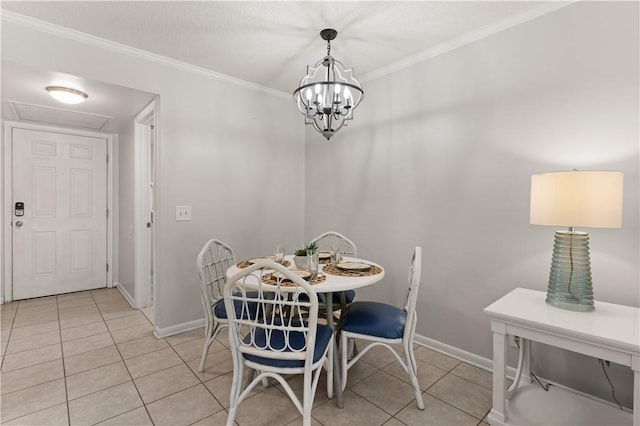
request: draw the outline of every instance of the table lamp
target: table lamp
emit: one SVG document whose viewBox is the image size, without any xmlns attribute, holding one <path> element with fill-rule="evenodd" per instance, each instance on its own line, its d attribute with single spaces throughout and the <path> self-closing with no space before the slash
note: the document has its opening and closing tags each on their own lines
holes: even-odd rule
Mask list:
<svg viewBox="0 0 640 426">
<path fill-rule="evenodd" d="M 622 220 L 623 173 L 612 171 L 574 171 L 534 174 L 531 179 L 530 224 L 569 227 L 566 231 L 556 231 L 546 299 L 546 303 L 561 308 L 576 311 L 590 311 L 594 309 L 594 302 L 589 251 L 589 233 L 576 231 L 575 227 L 600 228 L 620 228 Z"/>
</svg>

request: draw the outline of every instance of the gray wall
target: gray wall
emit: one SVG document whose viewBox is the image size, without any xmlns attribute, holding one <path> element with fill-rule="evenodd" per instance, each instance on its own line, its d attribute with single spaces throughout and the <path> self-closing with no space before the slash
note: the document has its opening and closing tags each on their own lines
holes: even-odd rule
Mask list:
<svg viewBox="0 0 640 426">
<path fill-rule="evenodd" d="M 161 63 L 14 24 L 2 22 L 2 58 L 38 68 L 58 71 L 158 94 L 160 98 L 157 183 L 159 188 L 157 223 L 157 326 L 162 329 L 203 318 L 195 263 L 196 255 L 205 241 L 213 236 L 223 239 L 235 248 L 239 257 L 263 255 L 278 241 L 292 248 L 303 235 L 305 186 L 304 126 L 289 97 L 279 96 L 240 86 L 200 73 L 187 71 Z M 175 222 L 175 205 L 192 205 L 193 221 Z M 119 227 L 125 234 L 129 228 L 124 217 Z M 127 266 L 122 264 L 122 275 L 126 277 Z M 124 156 L 128 147 L 122 146 Z"/>
<path fill-rule="evenodd" d="M 358 299 L 378 299 L 400 304 L 406 290 L 406 276 L 412 248 L 421 244 L 424 255 L 422 288 L 419 296 L 417 333 L 487 358 L 492 358 L 490 327 L 482 309 L 517 286 L 546 291 L 555 228 L 529 225 L 530 176 L 535 173 L 573 169 L 611 169 L 625 172 L 623 229 L 590 230 L 593 278 L 596 300 L 639 306 L 639 177 L 639 82 L 638 3 L 603 3 L 581 2 L 390 75 L 365 83 L 366 96 L 352 123 L 327 143 L 315 131 L 307 130 L 307 193 L 316 195 L 307 197 L 306 236 L 311 236 L 329 228 L 345 233 L 358 244 L 359 254 L 382 263 L 389 273 L 384 283 L 359 291 Z M 596 361 L 557 351 L 551 352 L 537 346 L 535 352 L 536 373 L 608 399 L 612 393 Z M 627 407 L 632 406 L 631 370 L 614 368 L 617 395 Z"/>
<path fill-rule="evenodd" d="M 613 169 L 625 171 L 625 206 L 622 230 L 591 230 L 592 263 L 597 300 L 639 306 L 638 165 L 638 3 L 579 3 L 366 84 L 366 98 L 352 123 L 327 142 L 303 123 L 290 99 L 275 96 L 14 24 L 2 24 L 2 59 L 157 93 L 161 103 L 159 118 L 157 324 L 162 328 L 202 318 L 194 261 L 200 246 L 214 234 L 234 246 L 240 258 L 264 254 L 277 242 L 292 248 L 305 234 L 308 239 L 330 228 L 345 233 L 358 244 L 359 253 L 386 266 L 389 278 L 383 283 L 359 292 L 359 299 L 379 299 L 399 304 L 406 289 L 407 268 L 412 247 L 420 244 L 424 250 L 423 285 L 419 299 L 419 334 L 491 359 L 491 335 L 482 308 L 517 286 L 545 290 L 554 229 L 527 224 L 530 174 L 565 169 Z M 535 367 L 539 374 L 608 398 L 609 388 L 593 360 L 537 348 Z M 615 369 L 613 380 L 624 405 L 631 406 L 628 369 Z M 174 222 L 176 204 L 192 204 L 193 222 Z M 128 228 L 124 219 L 119 228 L 126 233 Z"/>
</svg>

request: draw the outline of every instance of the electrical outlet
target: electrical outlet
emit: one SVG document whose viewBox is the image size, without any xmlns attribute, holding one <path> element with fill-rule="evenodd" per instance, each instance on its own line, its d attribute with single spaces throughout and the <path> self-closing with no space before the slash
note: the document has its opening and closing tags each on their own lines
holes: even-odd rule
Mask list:
<svg viewBox="0 0 640 426">
<path fill-rule="evenodd" d="M 598 359 L 599 362 L 606 365 L 608 367 L 610 367 L 610 361 L 608 360 Z"/>
<path fill-rule="evenodd" d="M 177 205 L 176 208 L 176 221 L 190 221 L 191 219 L 191 206 L 189 205 Z"/>
<path fill-rule="evenodd" d="M 520 339 L 519 336 L 509 335 L 509 346 L 513 347 L 514 348 L 519 348 L 520 343 Z"/>
</svg>

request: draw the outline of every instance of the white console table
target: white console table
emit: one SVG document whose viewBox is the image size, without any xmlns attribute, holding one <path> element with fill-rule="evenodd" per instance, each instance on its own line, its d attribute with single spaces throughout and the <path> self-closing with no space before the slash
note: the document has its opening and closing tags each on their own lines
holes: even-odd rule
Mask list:
<svg viewBox="0 0 640 426">
<path fill-rule="evenodd" d="M 633 416 L 593 400 L 581 401 L 572 412 L 564 413 L 569 416 L 581 414 L 591 417 L 591 421 L 597 424 L 599 416 L 606 418 L 608 424 L 620 423 L 620 419 L 612 417 L 622 415 L 623 422 L 630 423 L 632 418 L 633 425 L 640 426 L 640 309 L 611 303 L 596 302 L 594 312 L 576 312 L 562 309 L 545 304 L 545 292 L 517 288 L 484 309 L 485 314 L 491 319 L 491 329 L 493 333 L 493 407 L 488 417 L 489 423 L 501 425 L 509 424 L 510 414 L 523 414 L 516 407 L 518 402 L 514 396 L 521 393 L 524 398 L 534 393 L 546 393 L 539 388 L 534 390 L 532 383 L 519 388 L 519 374 L 510 389 L 505 389 L 506 358 L 509 335 L 520 336 L 525 346 L 518 370 L 529 377 L 529 341 L 535 341 L 631 367 L 634 372 Z M 552 387 L 546 394 L 557 393 L 550 396 L 543 396 L 542 402 L 545 406 L 529 412 L 540 419 L 512 419 L 518 423 L 545 423 L 542 419 L 555 406 L 563 407 L 562 390 Z M 552 417 L 556 425 L 568 420 L 561 417 Z M 595 409 L 579 404 L 600 404 Z"/>
</svg>

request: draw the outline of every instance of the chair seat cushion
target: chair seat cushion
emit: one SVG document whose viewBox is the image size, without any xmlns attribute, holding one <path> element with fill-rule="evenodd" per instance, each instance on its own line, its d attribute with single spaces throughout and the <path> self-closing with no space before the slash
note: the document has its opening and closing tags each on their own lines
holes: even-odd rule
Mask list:
<svg viewBox="0 0 640 426">
<path fill-rule="evenodd" d="M 224 301 L 224 299 L 221 299 L 213 303 L 212 308 L 215 317 L 221 319 L 227 319 L 227 313 Z M 254 319 L 258 308 L 258 302 L 248 302 L 249 316 Z M 238 300 L 234 300 L 234 305 L 236 312 L 236 317 L 242 315 L 242 301 Z M 254 291 L 252 292 L 247 292 L 247 297 L 252 298 L 258 298 L 258 291 Z M 245 312 L 244 316 L 246 320 L 247 315 Z"/>
<path fill-rule="evenodd" d="M 372 336 L 389 339 L 398 339 L 403 337 L 404 328 L 406 320 L 406 312 L 404 309 L 378 302 L 363 301 L 351 304 L 348 309 L 342 325 L 342 330 L 349 332 Z"/>
<path fill-rule="evenodd" d="M 317 329 L 313 360 L 314 363 L 320 360 L 332 338 L 332 331 L 330 327 L 325 325 L 317 325 Z M 268 358 L 254 355 L 244 354 L 245 359 L 265 365 L 283 368 L 299 368 L 304 367 L 304 360 L 289 360 Z M 291 348 L 300 349 L 304 347 L 305 341 L 305 335 L 301 332 L 292 331 L 289 336 L 289 347 L 284 352 L 290 352 Z M 275 349 L 281 349 L 285 347 L 284 332 L 280 330 L 272 330 L 270 341 L 270 346 Z M 257 347 L 266 347 L 266 337 L 265 329 L 259 328 L 255 328 L 255 342 Z M 243 340 L 247 345 L 251 340 L 251 336 L 247 335 Z"/>
<path fill-rule="evenodd" d="M 341 302 L 340 298 L 341 294 L 344 294 L 345 298 L 347 304 L 351 304 L 355 298 L 355 290 L 348 290 L 341 292 L 334 292 L 332 297 L 334 305 L 339 305 Z M 308 301 L 308 296 L 304 293 L 299 296 L 301 301 Z M 322 293 L 318 293 L 319 302 L 324 303 L 324 298 Z"/>
</svg>

